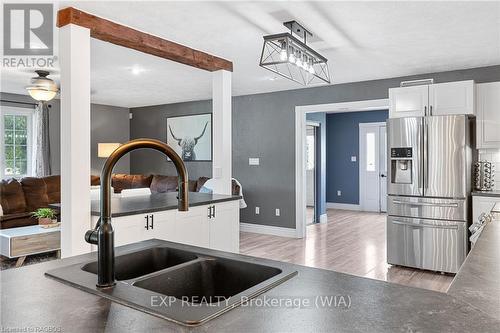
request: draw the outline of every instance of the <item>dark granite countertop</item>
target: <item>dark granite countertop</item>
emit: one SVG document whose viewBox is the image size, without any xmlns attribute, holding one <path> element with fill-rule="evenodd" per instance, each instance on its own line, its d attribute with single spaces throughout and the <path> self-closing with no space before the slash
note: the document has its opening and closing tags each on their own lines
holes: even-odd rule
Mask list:
<svg viewBox="0 0 500 333">
<path fill-rule="evenodd" d="M 495 300 L 499 286 L 494 284 L 500 273 L 498 266 L 500 255 L 500 223 L 496 221 L 485 229 L 472 253 L 458 274 L 448 294 L 398 285 L 336 272 L 283 263 L 298 271 L 298 275 L 257 297 L 262 302 L 236 308 L 198 327 L 187 328 L 66 285 L 44 276 L 46 270 L 86 261 L 95 258 L 95 253 L 3 271 L 0 283 L 2 313 L 1 326 L 5 328 L 50 327 L 67 332 L 285 332 L 497 332 L 500 325 L 499 307 Z M 313 305 L 309 307 L 291 306 L 285 303 L 281 306 L 264 306 L 265 299 L 292 300 L 310 299 Z M 210 255 L 218 255 L 237 259 L 240 255 L 182 245 L 187 248 Z M 336 296 L 331 306 L 315 306 L 315 299 Z M 244 256 L 258 263 L 272 265 L 274 261 Z M 122 247 L 117 250 L 143 246 L 147 241 Z M 476 276 L 478 284 L 473 283 Z"/>
<path fill-rule="evenodd" d="M 495 197 L 500 197 L 500 192 L 499 190 L 496 190 L 492 191 L 472 191 L 472 196 L 478 196 Z"/>
<path fill-rule="evenodd" d="M 153 212 L 177 209 L 177 192 L 171 192 L 167 193 L 159 193 L 148 195 L 128 197 L 123 198 L 119 197 L 112 197 L 111 202 L 112 217 L 116 217 L 132 215 Z M 189 206 L 201 206 L 215 203 L 235 200 L 239 200 L 242 196 L 232 195 L 224 195 L 193 192 L 189 192 Z M 99 200 L 92 200 L 91 205 L 91 215 L 95 216 L 99 216 L 100 214 Z M 55 204 L 50 206 L 59 208 L 61 204 Z"/>
<path fill-rule="evenodd" d="M 492 222 L 486 225 L 477 242 L 470 252 L 464 263 L 460 269 L 448 291 L 448 293 L 457 299 L 471 305 L 497 319 L 500 320 L 500 220 L 495 218 Z M 495 207 L 500 208 L 499 203 Z"/>
</svg>

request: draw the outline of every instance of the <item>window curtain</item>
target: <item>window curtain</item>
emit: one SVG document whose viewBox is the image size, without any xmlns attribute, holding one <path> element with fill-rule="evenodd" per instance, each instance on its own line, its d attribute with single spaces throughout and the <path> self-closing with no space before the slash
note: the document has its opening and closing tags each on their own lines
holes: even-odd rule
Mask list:
<svg viewBox="0 0 500 333">
<path fill-rule="evenodd" d="M 50 154 L 49 131 L 49 113 L 47 102 L 39 102 L 34 112 L 33 123 L 33 127 L 34 131 L 32 149 L 32 174 L 37 177 L 41 177 L 51 175 Z"/>
</svg>

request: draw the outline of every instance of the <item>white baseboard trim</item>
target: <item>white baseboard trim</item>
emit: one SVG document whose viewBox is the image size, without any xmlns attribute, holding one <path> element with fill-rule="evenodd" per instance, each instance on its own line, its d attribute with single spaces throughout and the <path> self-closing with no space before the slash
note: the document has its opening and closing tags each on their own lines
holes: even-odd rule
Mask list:
<svg viewBox="0 0 500 333">
<path fill-rule="evenodd" d="M 326 213 L 321 215 L 320 214 L 319 223 L 327 223 L 327 215 Z"/>
<path fill-rule="evenodd" d="M 285 237 L 297 238 L 297 234 L 296 229 L 280 227 L 271 226 L 258 224 L 246 223 L 240 223 L 240 231 L 245 232 L 264 234 Z"/>
<path fill-rule="evenodd" d="M 349 204 L 341 203 L 327 202 L 326 204 L 326 208 L 329 209 L 340 209 L 347 210 L 360 211 L 361 209 L 360 205 L 358 204 Z"/>
</svg>

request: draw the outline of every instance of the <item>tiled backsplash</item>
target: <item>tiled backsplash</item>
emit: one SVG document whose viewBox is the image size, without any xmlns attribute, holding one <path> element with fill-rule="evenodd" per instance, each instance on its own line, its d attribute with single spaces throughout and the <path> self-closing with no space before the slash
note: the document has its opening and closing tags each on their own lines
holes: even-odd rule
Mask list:
<svg viewBox="0 0 500 333">
<path fill-rule="evenodd" d="M 478 159 L 481 161 L 485 161 L 492 162 L 492 163 L 494 167 L 495 181 L 495 185 L 494 189 L 496 190 L 500 190 L 500 149 L 481 149 L 479 150 Z"/>
</svg>

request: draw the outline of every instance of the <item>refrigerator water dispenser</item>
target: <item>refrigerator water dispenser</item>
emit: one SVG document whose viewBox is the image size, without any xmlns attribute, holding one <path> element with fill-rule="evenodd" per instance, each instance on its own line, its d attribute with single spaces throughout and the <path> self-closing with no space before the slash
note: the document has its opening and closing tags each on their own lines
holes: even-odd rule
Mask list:
<svg viewBox="0 0 500 333">
<path fill-rule="evenodd" d="M 391 148 L 391 172 L 392 170 L 391 178 L 391 182 L 397 184 L 412 184 L 412 148 Z"/>
</svg>

